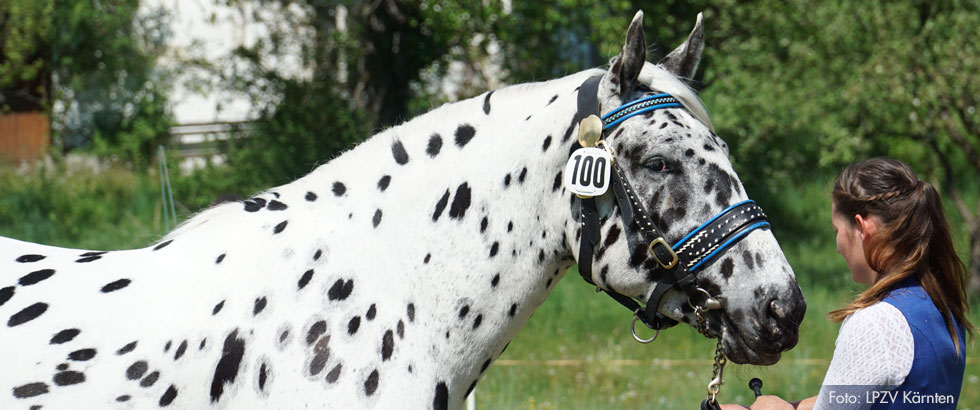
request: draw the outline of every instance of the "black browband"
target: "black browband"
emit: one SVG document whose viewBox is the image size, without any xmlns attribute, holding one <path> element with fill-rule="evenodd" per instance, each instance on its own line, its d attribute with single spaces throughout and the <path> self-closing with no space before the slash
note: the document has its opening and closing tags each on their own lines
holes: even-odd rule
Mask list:
<svg viewBox="0 0 980 410">
<path fill-rule="evenodd" d="M 593 279 L 592 265 L 595 247 L 600 240 L 599 214 L 594 197 L 577 197 L 581 203 L 583 227 L 578 260 L 579 271 L 585 281 L 595 286 L 628 309 L 649 328 L 658 330 L 677 325 L 676 321 L 657 312 L 662 298 L 668 290 L 675 288 L 686 293 L 692 306 L 696 303 L 702 307 L 712 296 L 696 285 L 695 273 L 709 264 L 721 253 L 755 229 L 768 228 L 769 224 L 761 208 L 752 201 L 745 201 L 731 206 L 691 232 L 671 247 L 660 230 L 656 227 L 617 162 L 613 161 L 611 177 L 611 185 L 616 202 L 619 207 L 624 229 L 638 229 L 659 269 L 665 272 L 647 299 L 644 307 L 632 298 L 610 289 L 604 289 L 596 285 Z M 632 115 L 661 108 L 683 107 L 675 99 L 666 95 L 658 95 L 656 99 L 646 98 L 631 102 L 610 112 L 603 122 L 603 133 Z M 597 93 L 601 75 L 586 80 L 579 89 L 577 123 L 591 115 L 601 115 Z"/>
</svg>

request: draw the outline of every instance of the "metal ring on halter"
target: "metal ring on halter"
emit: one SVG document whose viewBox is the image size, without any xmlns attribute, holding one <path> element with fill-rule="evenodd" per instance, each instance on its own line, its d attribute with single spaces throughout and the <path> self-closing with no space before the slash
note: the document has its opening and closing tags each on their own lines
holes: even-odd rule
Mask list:
<svg viewBox="0 0 980 410">
<path fill-rule="evenodd" d="M 719 301 L 711 296 L 709 292 L 704 289 L 700 287 L 696 287 L 695 289 L 705 295 L 704 304 L 705 306 L 702 307 L 702 309 L 707 310 L 716 310 L 721 308 L 721 305 Z M 692 303 L 690 296 L 687 302 L 692 309 L 697 307 Z"/>
<path fill-rule="evenodd" d="M 655 335 L 651 338 L 647 339 L 643 339 L 638 336 L 635 329 L 635 322 L 639 319 L 638 315 L 639 309 L 634 313 L 634 317 L 631 326 L 632 335 L 636 341 L 643 344 L 647 344 L 654 341 L 659 335 L 661 329 L 655 329 Z"/>
</svg>

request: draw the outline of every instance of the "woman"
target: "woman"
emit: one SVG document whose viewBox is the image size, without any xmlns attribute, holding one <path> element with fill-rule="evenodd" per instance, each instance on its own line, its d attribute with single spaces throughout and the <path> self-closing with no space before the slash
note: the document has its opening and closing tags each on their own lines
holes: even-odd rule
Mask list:
<svg viewBox="0 0 980 410">
<path fill-rule="evenodd" d="M 938 193 L 930 184 L 918 179 L 908 165 L 896 160 L 877 158 L 847 166 L 835 181 L 832 196 L 832 224 L 836 233 L 837 250 L 845 259 L 854 281 L 870 287 L 844 308 L 828 313 L 828 319 L 837 322 L 842 321 L 833 358 L 818 395 L 791 404 L 775 396 L 761 396 L 750 409 L 859 409 L 872 408 L 903 409 L 908 408 L 955 409 L 965 369 L 965 331 L 973 335 L 973 326 L 967 319 L 968 304 L 964 289 L 966 268 L 954 252 L 950 231 Z M 743 408 L 726 404 L 725 408 Z"/>
</svg>

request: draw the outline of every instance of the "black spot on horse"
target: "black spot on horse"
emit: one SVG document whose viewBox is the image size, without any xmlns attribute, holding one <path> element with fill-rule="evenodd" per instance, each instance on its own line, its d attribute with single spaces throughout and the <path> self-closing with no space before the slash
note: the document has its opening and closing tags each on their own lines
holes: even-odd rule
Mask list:
<svg viewBox="0 0 980 410">
<path fill-rule="evenodd" d="M 326 381 L 331 384 L 336 382 L 339 378 L 340 373 L 342 368 L 342 365 L 338 363 L 327 375 L 326 377 Z"/>
<path fill-rule="evenodd" d="M 524 167 L 521 172 L 518 178 L 519 183 L 523 183 L 525 180 L 527 173 L 527 167 Z"/>
<path fill-rule="evenodd" d="M 56 370 L 63 371 L 68 369 L 69 367 L 70 366 L 66 363 L 62 363 L 57 366 L 56 365 Z"/>
<path fill-rule="evenodd" d="M 11 299 L 14 294 L 15 288 L 14 286 L 9 286 L 4 288 L 0 288 L 0 306 L 1 306 Z"/>
<path fill-rule="evenodd" d="M 433 410 L 448 410 L 448 390 L 447 386 L 445 382 L 439 382 L 435 388 L 435 395 L 433 403 Z"/>
<path fill-rule="evenodd" d="M 381 178 L 380 178 L 377 184 L 378 188 L 381 192 L 384 192 L 390 184 L 391 178 L 389 175 L 385 175 Z"/>
<path fill-rule="evenodd" d="M 94 261 L 102 258 L 102 256 L 101 256 L 95 255 L 97 256 L 90 256 L 81 258 L 75 261 L 77 263 L 86 263 Z M 153 249 L 156 250 L 164 246 L 170 242 L 168 240 L 168 243 L 163 243 L 165 244 L 158 245 L 158 247 Z"/>
<path fill-rule="evenodd" d="M 176 397 L 178 393 L 174 385 L 171 384 L 165 392 L 161 397 L 159 401 L 159 407 L 165 407 L 170 405 Z"/>
<path fill-rule="evenodd" d="M 401 339 L 405 338 L 404 337 L 404 332 L 405 326 L 403 321 L 399 320 L 396 326 L 396 333 L 399 337 Z"/>
<path fill-rule="evenodd" d="M 391 330 L 387 330 L 383 335 L 382 346 L 382 361 L 387 361 L 391 356 L 393 352 L 394 344 L 393 332 Z"/>
<path fill-rule="evenodd" d="M 545 152 L 549 148 L 551 143 L 552 138 L 549 134 L 544 140 L 542 147 L 542 151 Z"/>
<path fill-rule="evenodd" d="M 86 379 L 84 374 L 79 372 L 73 371 L 63 371 L 58 373 L 53 377 L 53 381 L 56 385 L 60 386 L 64 386 L 78 384 L 84 382 Z"/>
<path fill-rule="evenodd" d="M 52 269 L 43 269 L 41 270 L 35 271 L 21 277 L 18 282 L 22 286 L 28 286 L 33 285 L 39 282 L 49 278 L 56 272 Z M 13 288 L 11 286 L 11 294 Z M 3 302 L 0 302 L 1 306 Z"/>
<path fill-rule="evenodd" d="M 409 303 L 407 306 L 407 314 L 409 321 L 410 322 L 414 322 L 415 314 L 415 307 L 413 303 Z"/>
<path fill-rule="evenodd" d="M 554 102 L 558 97 L 558 95 L 554 95 L 549 101 L 546 105 L 547 106 Z"/>
<path fill-rule="evenodd" d="M 49 392 L 48 385 L 44 383 L 40 382 L 34 382 L 36 383 L 31 383 L 20 386 L 13 389 L 13 396 L 16 398 L 26 398 L 35 397 Z"/>
<path fill-rule="evenodd" d="M 509 220 L 507 228 L 507 232 L 511 232 L 513 229 L 513 222 Z"/>
<path fill-rule="evenodd" d="M 499 243 L 495 241 L 491 246 L 491 248 L 489 252 L 489 255 L 492 259 L 492 257 L 496 256 L 499 250 Z"/>
<path fill-rule="evenodd" d="M 23 263 L 29 263 L 36 262 L 42 260 L 46 258 L 46 256 L 35 254 L 28 254 L 20 256 L 16 260 L 16 262 Z"/>
<path fill-rule="evenodd" d="M 155 251 L 159 250 L 167 246 L 173 242 L 173 239 L 169 240 L 159 244 L 152 249 Z M 75 262 L 81 262 L 81 260 L 77 261 Z"/>
<path fill-rule="evenodd" d="M 264 388 L 267 381 L 267 364 L 263 362 L 260 366 L 259 377 L 258 379 L 259 389 L 264 391 Z"/>
<path fill-rule="evenodd" d="M 460 219 L 464 217 L 466 211 L 470 205 L 471 201 L 471 190 L 465 182 L 458 187 L 453 199 L 453 201 L 449 211 L 449 217 L 453 219 Z"/>
<path fill-rule="evenodd" d="M 253 309 L 253 316 L 255 316 L 261 312 L 267 305 L 267 298 L 263 296 L 264 297 L 257 298 L 255 299 Z"/>
<path fill-rule="evenodd" d="M 87 349 L 82 349 L 69 353 L 68 358 L 69 360 L 78 361 L 87 361 L 95 357 L 96 353 L 96 349 L 92 348 L 85 348 Z"/>
<path fill-rule="evenodd" d="M 119 355 L 123 355 L 127 353 L 131 352 L 135 349 L 137 345 L 137 341 L 134 341 L 127 344 L 118 350 L 117 350 L 116 354 Z"/>
<path fill-rule="evenodd" d="M 471 126 L 467 124 L 463 124 L 458 127 L 455 132 L 455 142 L 458 147 L 462 148 L 474 137 L 475 133 L 475 129 Z"/>
<path fill-rule="evenodd" d="M 508 312 L 508 316 L 510 317 L 514 317 L 516 313 L 517 308 L 517 304 L 512 304 Z"/>
<path fill-rule="evenodd" d="M 159 371 L 154 371 L 143 378 L 140 382 L 140 386 L 145 388 L 150 387 L 159 379 L 160 373 Z"/>
<path fill-rule="evenodd" d="M 346 185 L 341 182 L 337 181 L 333 183 L 332 187 L 332 191 L 336 197 L 339 197 L 345 194 L 346 190 Z"/>
<path fill-rule="evenodd" d="M 12 327 L 17 326 L 37 318 L 47 310 L 48 306 L 46 303 L 39 302 L 33 304 L 14 314 L 10 318 L 7 323 L 8 327 Z"/>
<path fill-rule="evenodd" d="M 495 91 L 490 91 L 490 92 L 486 94 L 483 105 L 483 110 L 485 114 L 489 115 L 491 109 L 490 100 L 491 97 L 494 92 Z"/>
<path fill-rule="evenodd" d="M 752 254 L 748 251 L 747 250 L 742 252 L 743 261 L 744 263 L 750 270 L 754 268 L 753 264 L 754 264 L 753 258 Z"/>
<path fill-rule="evenodd" d="M 309 269 L 302 275 L 297 284 L 298 288 L 299 289 L 303 289 L 310 282 L 312 278 L 314 273 L 314 269 Z"/>
<path fill-rule="evenodd" d="M 377 209 L 373 217 L 372 218 L 372 224 L 374 228 L 377 228 L 381 221 L 382 217 L 382 211 L 379 209 Z"/>
<path fill-rule="evenodd" d="M 308 191 L 305 196 L 305 199 L 308 201 L 312 202 L 317 200 L 318 196 L 314 193 L 310 191 Z"/>
<path fill-rule="evenodd" d="M 225 259 L 226 255 L 227 254 L 220 254 L 216 259 L 215 263 L 218 264 L 219 264 Z"/>
<path fill-rule="evenodd" d="M 122 395 L 114 399 L 118 402 L 126 402 L 130 400 L 131 398 L 131 396 L 127 395 Z"/>
<path fill-rule="evenodd" d="M 127 368 L 126 373 L 126 377 L 130 380 L 137 380 L 143 377 L 148 369 L 148 362 L 141 360 L 136 362 L 135 362 Z"/>
<path fill-rule="evenodd" d="M 282 221 L 281 223 L 277 224 L 274 228 L 273 232 L 274 234 L 278 234 L 280 233 L 286 228 L 288 221 Z"/>
<path fill-rule="evenodd" d="M 459 319 L 463 319 L 468 313 L 470 309 L 471 308 L 467 305 L 464 305 L 460 310 L 459 314 L 458 315 Z"/>
<path fill-rule="evenodd" d="M 450 193 L 448 189 L 447 189 L 442 197 L 440 198 L 435 207 L 435 210 L 433 214 L 432 219 L 434 222 L 438 220 L 448 203 Z"/>
<path fill-rule="evenodd" d="M 734 263 L 730 257 L 726 257 L 722 262 L 721 269 L 721 273 L 723 277 L 727 280 L 732 276 L 734 268 Z"/>
<path fill-rule="evenodd" d="M 226 384 L 232 384 L 237 376 L 244 353 L 245 349 L 245 340 L 237 336 L 238 329 L 234 329 L 225 339 L 221 358 L 218 362 L 213 378 L 210 390 L 210 394 L 211 402 L 217 402 L 222 395 Z"/>
<path fill-rule="evenodd" d="M 58 332 L 51 338 L 49 343 L 53 345 L 56 344 L 62 344 L 73 340 L 76 336 L 80 334 L 80 330 L 76 328 L 72 328 L 70 329 L 66 329 Z"/>
<path fill-rule="evenodd" d="M 306 341 L 307 345 L 311 345 L 322 335 L 326 332 L 327 327 L 325 321 L 321 320 L 314 323 L 309 329 L 306 337 Z"/>
<path fill-rule="evenodd" d="M 506 173 L 504 180 L 504 184 L 505 188 L 509 186 L 511 182 L 511 175 L 509 172 L 507 175 Z"/>
<path fill-rule="evenodd" d="M 567 127 L 565 132 L 562 138 L 563 143 L 567 141 L 571 136 L 578 124 L 577 117 L 576 115 L 573 115 L 569 124 Z"/>
<path fill-rule="evenodd" d="M 707 144 L 704 144 L 703 147 L 706 151 L 713 151 L 714 149 L 711 145 Z"/>
<path fill-rule="evenodd" d="M 409 160 L 409 156 L 405 149 L 405 148 L 401 141 L 396 141 L 391 145 L 391 149 L 394 160 L 400 165 L 406 164 Z"/>
<path fill-rule="evenodd" d="M 480 231 L 481 233 L 485 233 L 486 230 L 488 225 L 488 219 L 489 218 L 485 217 L 481 220 Z"/>
<path fill-rule="evenodd" d="M 687 149 L 684 154 L 687 157 L 692 157 L 695 153 L 693 149 Z"/>
<path fill-rule="evenodd" d="M 328 291 L 328 298 L 331 300 L 343 300 L 347 298 L 351 293 L 353 289 L 353 280 L 347 280 L 346 282 L 342 279 L 338 279 Z"/>
<path fill-rule="evenodd" d="M 476 329 L 481 325 L 482 321 L 482 314 L 480 314 L 474 319 L 474 323 L 473 324 L 472 329 Z"/>
<path fill-rule="evenodd" d="M 288 207 L 286 204 L 276 200 L 273 200 L 269 202 L 268 209 L 271 211 L 278 211 L 287 209 Z"/>
<path fill-rule="evenodd" d="M 257 212 L 266 206 L 266 202 L 263 198 L 253 198 L 248 200 L 243 200 L 244 210 L 248 212 Z"/>
<path fill-rule="evenodd" d="M 553 183 L 552 192 L 554 192 L 561 188 L 563 182 L 562 179 L 563 174 L 560 170 L 556 175 Z"/>
<path fill-rule="evenodd" d="M 188 344 L 187 340 L 183 340 L 176 350 L 175 352 L 174 359 L 175 361 L 182 357 L 185 353 L 187 349 L 188 345 Z"/>
<path fill-rule="evenodd" d="M 330 335 L 322 338 L 315 345 L 314 350 L 315 354 L 310 363 L 310 371 L 311 375 L 318 375 L 324 369 L 330 353 L 328 346 Z"/>
<path fill-rule="evenodd" d="M 222 310 L 225 300 L 222 300 L 222 301 L 215 305 L 215 306 L 212 311 L 212 315 L 215 315 Z"/>
<path fill-rule="evenodd" d="M 360 316 L 356 316 L 352 318 L 349 320 L 347 328 L 348 332 L 349 335 L 353 335 L 358 331 L 361 321 L 361 320 Z"/>
<path fill-rule="evenodd" d="M 114 281 L 103 286 L 100 291 L 103 293 L 108 293 L 124 288 L 130 284 L 132 280 L 126 279 L 121 279 Z"/>
<path fill-rule="evenodd" d="M 496 287 L 499 283 L 500 278 L 500 274 L 498 273 L 492 278 L 491 283 L 491 285 L 492 287 Z"/>
<path fill-rule="evenodd" d="M 170 349 L 172 345 L 172 341 L 168 340 L 164 348 L 164 352 L 169 352 Z"/>
<path fill-rule="evenodd" d="M 428 264 L 431 258 L 431 254 L 427 254 L 424 258 L 424 264 Z"/>
<path fill-rule="evenodd" d="M 369 308 L 365 316 L 368 320 L 373 320 L 375 317 L 377 313 L 376 305 L 372 304 Z"/>
<path fill-rule="evenodd" d="M 364 386 L 366 395 L 370 396 L 374 394 L 377 389 L 379 380 L 379 373 L 377 369 L 374 369 L 370 374 L 366 380 L 365 379 Z"/>
</svg>

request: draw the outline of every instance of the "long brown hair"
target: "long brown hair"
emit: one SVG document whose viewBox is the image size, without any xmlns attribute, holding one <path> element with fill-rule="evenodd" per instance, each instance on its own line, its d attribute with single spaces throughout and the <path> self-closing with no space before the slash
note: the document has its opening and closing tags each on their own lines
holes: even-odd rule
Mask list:
<svg viewBox="0 0 980 410">
<path fill-rule="evenodd" d="M 916 276 L 942 315 L 958 354 L 961 349 L 953 319 L 960 323 L 972 338 L 974 327 L 966 317 L 969 307 L 965 291 L 966 269 L 954 250 L 949 226 L 938 194 L 932 185 L 919 179 L 908 165 L 900 161 L 882 158 L 874 158 L 847 166 L 835 180 L 832 195 L 835 211 L 854 226 L 856 215 L 879 217 L 881 225 L 876 233 L 868 239 L 864 250 L 867 263 L 878 275 L 874 284 L 859 295 L 844 308 L 830 312 L 827 316 L 832 321 L 839 322 L 852 313 L 882 300 L 900 283 L 907 278 Z"/>
</svg>

